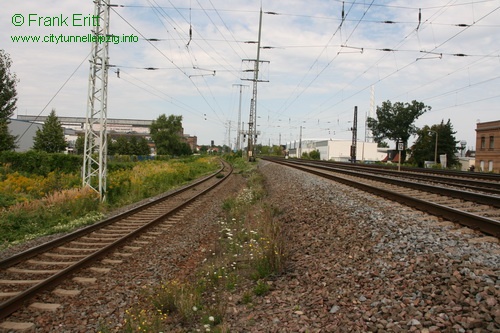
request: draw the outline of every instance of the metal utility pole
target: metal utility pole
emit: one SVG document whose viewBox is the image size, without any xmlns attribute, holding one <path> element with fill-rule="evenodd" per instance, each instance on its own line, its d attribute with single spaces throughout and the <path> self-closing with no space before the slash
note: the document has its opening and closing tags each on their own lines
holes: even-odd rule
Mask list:
<svg viewBox="0 0 500 333">
<path fill-rule="evenodd" d="M 227 136 L 228 142 L 228 151 L 229 149 L 228 153 L 231 152 L 231 121 L 229 121 L 228 124 L 228 138 Z"/>
<path fill-rule="evenodd" d="M 299 143 L 298 151 L 297 156 L 298 154 L 297 158 L 301 158 L 302 150 L 302 126 L 300 126 Z"/>
<path fill-rule="evenodd" d="M 89 76 L 87 108 L 85 128 L 84 157 L 82 171 L 83 187 L 89 187 L 96 191 L 99 195 L 101 200 L 105 201 L 107 170 L 107 98 L 108 72 L 109 62 L 107 37 L 109 34 L 109 19 L 110 7 L 109 0 L 94 0 L 95 5 L 94 12 L 94 17 L 98 18 L 98 24 L 93 28 L 92 33 L 94 40 L 92 44 L 92 57 L 90 61 L 90 71 Z"/>
<path fill-rule="evenodd" d="M 375 98 L 374 87 L 372 84 L 370 92 L 370 107 L 368 115 L 368 117 L 373 118 L 375 118 Z M 365 141 L 370 143 L 374 142 L 373 134 L 371 130 L 368 128 L 367 123 L 365 118 Z"/>
<path fill-rule="evenodd" d="M 357 106 L 355 106 L 354 111 L 354 117 L 352 131 L 352 135 L 351 154 L 351 163 L 356 163 L 356 158 L 357 138 Z"/>
<path fill-rule="evenodd" d="M 240 150 L 241 148 L 241 139 L 242 131 L 243 131 L 241 127 L 241 115 L 242 95 L 242 88 L 248 85 L 238 84 L 233 84 L 233 86 L 239 86 L 240 90 L 239 105 L 238 116 L 237 135 L 236 150 Z"/>
<path fill-rule="evenodd" d="M 259 81 L 259 71 L 260 59 L 261 39 L 262 17 L 262 8 L 260 8 L 259 27 L 258 33 L 257 50 L 257 57 L 254 63 L 254 70 L 253 68 L 254 76 L 252 80 L 253 82 L 253 91 L 250 108 L 248 137 L 248 157 L 249 161 L 255 161 L 255 145 L 257 133 L 256 117 L 257 111 L 257 84 Z"/>
</svg>

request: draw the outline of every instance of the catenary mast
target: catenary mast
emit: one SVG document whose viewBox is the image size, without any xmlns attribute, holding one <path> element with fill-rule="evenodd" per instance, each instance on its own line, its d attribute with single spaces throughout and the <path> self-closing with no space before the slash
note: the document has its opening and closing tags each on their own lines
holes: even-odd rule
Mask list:
<svg viewBox="0 0 500 333">
<path fill-rule="evenodd" d="M 85 128 L 84 157 L 82 171 L 83 186 L 93 188 L 99 195 L 101 200 L 105 201 L 107 170 L 107 95 L 109 61 L 108 50 L 107 36 L 109 36 L 109 19 L 110 7 L 109 0 L 94 0 L 95 5 L 94 10 L 94 17 L 98 17 L 98 24 L 93 27 L 92 33 L 93 37 L 88 88 L 88 96 Z"/>
</svg>

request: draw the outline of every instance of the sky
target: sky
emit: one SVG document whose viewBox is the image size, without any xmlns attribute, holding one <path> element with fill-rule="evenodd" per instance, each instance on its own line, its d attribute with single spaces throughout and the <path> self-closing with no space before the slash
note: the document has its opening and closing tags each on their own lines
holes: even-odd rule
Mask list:
<svg viewBox="0 0 500 333">
<path fill-rule="evenodd" d="M 365 129 L 366 117 L 385 101 L 409 103 L 415 99 L 432 108 L 414 123 L 419 127 L 450 121 L 456 133 L 456 139 L 465 141 L 468 148 L 474 149 L 476 122 L 500 120 L 500 0 L 422 0 L 418 1 L 386 0 L 341 1 L 335 0 L 114 0 L 110 13 L 110 32 L 117 36 L 132 36 L 130 40 L 109 44 L 108 118 L 156 120 L 162 114 L 182 115 L 184 133 L 198 136 L 198 144 L 235 145 L 239 114 L 243 129 L 247 131 L 254 84 L 252 70 L 257 53 L 260 7 L 263 11 L 261 31 L 260 65 L 256 108 L 258 137 L 257 144 L 281 144 L 299 139 L 301 127 L 303 138 L 351 139 L 355 106 L 358 110 L 357 138 L 363 140 L 370 138 Z M 18 79 L 17 115 L 48 115 L 53 108 L 58 116 L 86 117 L 91 42 L 55 43 L 56 36 L 84 36 L 92 32 L 94 2 L 89 0 L 70 1 L 24 0 L 3 2 L 0 14 L 0 47 L 10 55 L 12 68 Z M 47 36 L 48 42 L 14 42 L 20 36 Z"/>
</svg>

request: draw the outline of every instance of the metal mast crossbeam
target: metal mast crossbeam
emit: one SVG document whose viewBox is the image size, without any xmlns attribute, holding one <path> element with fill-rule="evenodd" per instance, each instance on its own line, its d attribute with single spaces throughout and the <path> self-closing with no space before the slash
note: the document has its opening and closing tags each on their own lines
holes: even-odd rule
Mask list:
<svg viewBox="0 0 500 333">
<path fill-rule="evenodd" d="M 98 23 L 92 31 L 93 39 L 90 66 L 88 89 L 88 96 L 85 128 L 84 157 L 82 171 L 83 187 L 89 187 L 96 191 L 99 195 L 101 200 L 105 201 L 107 170 L 107 95 L 109 61 L 108 50 L 107 36 L 109 36 L 109 19 L 110 7 L 109 0 L 94 0 L 95 5 L 94 10 L 94 17 L 98 17 Z"/>
</svg>

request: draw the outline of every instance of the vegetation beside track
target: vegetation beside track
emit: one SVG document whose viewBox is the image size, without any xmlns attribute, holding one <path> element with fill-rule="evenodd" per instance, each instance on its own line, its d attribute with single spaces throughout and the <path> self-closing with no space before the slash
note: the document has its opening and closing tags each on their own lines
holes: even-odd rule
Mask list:
<svg viewBox="0 0 500 333">
<path fill-rule="evenodd" d="M 271 288 L 266 279 L 282 272 L 285 268 L 287 253 L 286 245 L 281 223 L 278 218 L 280 210 L 265 203 L 266 194 L 264 179 L 253 163 L 249 163 L 238 157 L 228 158 L 235 168 L 234 173 L 238 173 L 247 179 L 247 185 L 236 197 L 225 200 L 222 207 L 223 213 L 217 221 L 219 233 L 218 241 L 212 252 L 208 254 L 206 260 L 187 281 L 166 280 L 146 291 L 138 304 L 126 312 L 125 332 L 194 332 L 230 332 L 224 320 L 228 296 L 235 294 L 241 295 L 241 302 L 251 307 L 255 298 L 266 295 Z M 100 332 L 111 332 L 104 324 Z"/>
<path fill-rule="evenodd" d="M 109 211 L 167 191 L 218 169 L 220 164 L 215 157 L 191 157 L 189 158 L 138 162 L 128 161 L 110 162 L 108 174 L 106 201 L 101 204 L 95 191 L 81 188 L 80 170 L 60 169 L 43 170 L 43 174 L 36 172 L 37 168 L 28 166 L 27 162 L 21 163 L 22 158 L 17 158 L 13 164 L 5 162 L 0 164 L 0 249 L 41 236 L 73 230 L 78 227 L 91 224 L 100 219 Z M 32 166 L 49 157 L 30 154 Z M 65 159 L 60 157 L 54 160 Z"/>
</svg>

